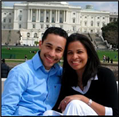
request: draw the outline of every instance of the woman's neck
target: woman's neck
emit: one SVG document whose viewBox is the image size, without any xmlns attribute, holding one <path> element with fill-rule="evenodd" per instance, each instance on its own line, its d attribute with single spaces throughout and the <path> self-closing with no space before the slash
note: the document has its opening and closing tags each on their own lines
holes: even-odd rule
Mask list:
<svg viewBox="0 0 119 119">
<path fill-rule="evenodd" d="M 76 71 L 78 76 L 78 85 L 82 91 L 84 89 L 82 81 L 83 72 L 79 71 Z"/>
</svg>

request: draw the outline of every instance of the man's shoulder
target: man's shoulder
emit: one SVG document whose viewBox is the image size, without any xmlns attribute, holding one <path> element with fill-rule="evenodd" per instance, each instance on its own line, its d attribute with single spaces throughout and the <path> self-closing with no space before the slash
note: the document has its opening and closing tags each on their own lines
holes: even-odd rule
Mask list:
<svg viewBox="0 0 119 119">
<path fill-rule="evenodd" d="M 26 60 L 26 62 L 24 62 L 15 66 L 15 67 L 11 69 L 13 70 L 20 70 L 21 72 L 25 71 L 26 72 L 29 68 L 29 64 Z"/>
</svg>

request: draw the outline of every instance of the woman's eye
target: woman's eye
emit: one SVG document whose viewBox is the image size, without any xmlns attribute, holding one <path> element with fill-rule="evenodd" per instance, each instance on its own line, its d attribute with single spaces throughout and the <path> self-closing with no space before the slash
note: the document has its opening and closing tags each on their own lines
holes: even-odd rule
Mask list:
<svg viewBox="0 0 119 119">
<path fill-rule="evenodd" d="M 82 51 L 77 51 L 78 54 L 82 53 Z"/>
<path fill-rule="evenodd" d="M 67 52 L 67 54 L 72 54 L 72 52 Z"/>
</svg>

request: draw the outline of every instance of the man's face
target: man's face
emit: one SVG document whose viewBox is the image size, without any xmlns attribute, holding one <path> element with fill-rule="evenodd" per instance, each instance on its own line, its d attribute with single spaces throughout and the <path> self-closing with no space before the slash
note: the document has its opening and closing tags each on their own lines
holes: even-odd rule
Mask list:
<svg viewBox="0 0 119 119">
<path fill-rule="evenodd" d="M 60 62 L 58 61 L 62 58 L 64 51 L 66 43 L 66 39 L 65 38 L 58 35 L 52 34 L 48 34 L 48 35 L 41 45 L 40 49 L 41 48 L 40 56 L 43 64 L 45 68 L 45 69 L 49 70 L 55 63 Z"/>
</svg>

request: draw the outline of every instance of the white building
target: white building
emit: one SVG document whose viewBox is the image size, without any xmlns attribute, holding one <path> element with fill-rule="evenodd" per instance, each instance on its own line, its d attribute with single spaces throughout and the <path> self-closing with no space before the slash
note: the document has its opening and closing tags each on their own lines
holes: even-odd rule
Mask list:
<svg viewBox="0 0 119 119">
<path fill-rule="evenodd" d="M 97 11 L 93 9 L 93 6 L 89 5 L 87 5 L 85 9 L 83 9 L 79 6 L 77 6 L 79 7 L 67 5 L 69 4 L 65 2 L 24 2 L 17 4 L 16 5 L 15 3 L 13 7 L 2 7 L 2 29 L 4 30 L 8 29 L 15 30 L 20 30 L 21 36 L 21 44 L 35 45 L 34 44 L 35 41 L 39 41 L 41 39 L 42 35 L 47 28 L 51 26 L 55 26 L 60 27 L 66 30 L 69 34 L 74 32 L 87 33 L 101 33 L 101 29 L 102 27 L 110 22 L 110 12 L 102 11 Z"/>
</svg>

